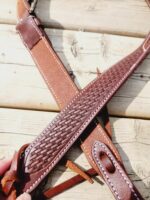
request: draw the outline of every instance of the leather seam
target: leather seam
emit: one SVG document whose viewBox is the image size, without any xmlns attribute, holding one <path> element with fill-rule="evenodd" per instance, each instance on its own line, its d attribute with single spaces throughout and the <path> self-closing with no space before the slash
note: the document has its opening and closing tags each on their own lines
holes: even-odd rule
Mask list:
<svg viewBox="0 0 150 200">
<path fill-rule="evenodd" d="M 33 26 L 40 36 L 41 36 L 41 32 L 37 26 L 37 24 L 36 26 L 32 17 L 30 17 L 31 21 L 31 22 Z"/>
<path fill-rule="evenodd" d="M 112 161 L 114 165 L 117 169 L 120 174 L 128 187 L 134 195 L 137 200 L 140 200 L 137 195 L 133 188 L 133 185 L 130 183 L 128 181 L 124 175 L 123 173 L 124 173 L 121 168 L 119 170 L 119 167 L 117 165 L 115 160 L 110 153 L 103 144 L 97 143 L 95 143 L 94 148 L 94 153 L 95 159 L 96 159 L 99 166 L 103 172 L 105 172 L 104 174 L 106 178 L 110 180 L 105 169 L 104 169 L 99 160 L 96 153 L 96 145 L 98 145 L 104 149 L 105 149 L 106 152 L 109 158 L 111 158 Z M 111 187 L 113 186 L 115 189 L 115 186 L 110 182 L 112 181 L 107 181 L 109 182 Z"/>
<path fill-rule="evenodd" d="M 36 181 L 31 185 L 29 190 L 31 190 L 34 186 L 35 185 L 41 180 L 43 176 L 45 176 L 54 165 L 60 158 L 63 153 L 64 152 L 68 149 L 69 145 L 74 141 L 79 134 L 81 129 L 82 131 L 91 120 L 99 110 L 104 104 L 111 96 L 115 91 L 121 84 L 130 74 L 133 70 L 135 66 L 143 56 L 143 51 L 140 57 L 139 55 L 139 58 L 129 69 L 121 79 L 116 85 L 113 89 L 105 98 L 98 107 L 98 108 L 93 111 L 91 115 L 82 125 L 77 132 L 68 142 L 65 147 L 66 148 L 61 149 L 61 151 L 55 157 L 52 161 L 52 162 L 44 173 L 39 177 L 37 181 Z M 31 150 L 31 149 L 39 140 L 47 130 L 49 130 L 52 125 L 58 120 L 60 115 L 58 115 L 48 126 L 40 136 L 35 139 L 35 140 L 29 147 L 27 151 L 27 152 Z M 75 96 L 65 108 L 62 112 L 62 113 L 67 110 L 70 105 L 81 95 L 86 88 L 92 86 L 90 85 L 98 79 L 94 80 L 85 88 Z"/>
<path fill-rule="evenodd" d="M 107 137 L 101 129 L 99 125 L 97 125 L 98 129 L 103 136 L 106 140 L 110 146 L 111 148 L 111 149 L 118 160 L 118 156 L 114 149 L 113 145 L 111 143 Z"/>
</svg>

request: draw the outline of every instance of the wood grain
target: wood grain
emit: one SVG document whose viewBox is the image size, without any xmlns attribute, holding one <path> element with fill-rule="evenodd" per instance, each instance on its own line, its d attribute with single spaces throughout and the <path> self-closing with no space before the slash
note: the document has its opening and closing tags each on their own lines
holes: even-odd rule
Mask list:
<svg viewBox="0 0 150 200">
<path fill-rule="evenodd" d="M 149 8 L 144 0 L 123 0 L 125 1 L 111 0 L 88 0 L 84 1 L 76 0 L 77 1 L 71 0 L 68 3 L 68 0 L 43 0 L 38 2 L 37 11 L 36 9 L 37 14 L 45 25 L 49 27 L 70 29 L 99 32 L 112 33 L 124 35 L 145 36 L 150 30 L 150 12 Z M 16 14 L 16 10 L 17 0 L 6 0 L 1 3 L 0 9 L 0 23 L 15 24 L 17 20 Z"/>
<path fill-rule="evenodd" d="M 121 155 L 129 175 L 136 185 L 141 192 L 145 199 L 150 199 L 150 156 L 149 152 L 150 144 L 150 137 L 149 133 L 150 127 L 150 121 L 148 120 L 133 119 L 117 118 L 111 118 L 111 123 L 113 130 L 113 141 L 117 147 Z M 41 131 L 56 115 L 56 113 L 49 112 L 33 111 L 26 110 L 6 109 L 0 109 L 0 155 L 7 156 L 11 156 L 13 152 L 19 148 L 22 144 L 31 142 Z M 90 185 L 90 184 L 86 182 L 78 186 L 71 189 L 55 198 L 53 199 L 92 199 L 98 199 L 101 197 L 98 195 L 103 194 L 104 199 L 113 199 L 106 185 L 100 185 L 96 180 L 94 185 Z M 74 173 L 69 170 L 65 170 L 64 165 L 62 162 L 51 175 L 49 181 L 49 185 L 53 185 L 57 184 L 66 179 L 72 176 Z M 74 146 L 63 160 L 67 159 L 65 158 L 73 160 L 85 169 L 89 169 L 89 165 L 85 157 L 81 151 L 78 146 Z M 88 190 L 88 193 L 85 191 Z"/>
<path fill-rule="evenodd" d="M 36 67 L 35 66 L 30 55 L 27 51 L 15 30 L 15 26 L 4 25 L 0 25 L 0 73 L 0 107 L 7 107 L 42 110 L 51 110 L 58 111 L 58 108 L 53 98 Z M 68 70 L 73 73 L 75 77 L 75 81 L 79 88 L 83 88 L 84 87 L 97 76 L 97 68 L 102 72 L 138 47 L 142 43 L 143 39 L 130 37 L 101 34 L 91 33 L 85 32 L 67 31 L 52 29 L 47 29 L 48 36 L 49 36 L 57 53 L 58 54 Z M 150 102 L 150 56 L 144 61 L 144 62 L 118 92 L 109 104 L 109 113 L 113 115 L 149 118 Z"/>
<path fill-rule="evenodd" d="M 46 30 L 57 53 L 65 65 L 68 71 L 72 73 L 75 77 L 75 82 L 79 88 L 83 88 L 92 80 L 97 76 L 97 68 L 102 72 L 138 47 L 143 40 L 143 37 L 150 31 L 150 11 L 144 0 L 126 0 L 122 1 L 114 0 L 86 0 L 88 1 L 72 0 L 43 0 L 38 2 L 36 12 L 42 22 L 47 28 Z M 11 157 L 14 151 L 18 149 L 22 145 L 26 143 L 30 143 L 57 114 L 55 111 L 59 110 L 53 98 L 31 58 L 15 30 L 15 25 L 17 21 L 16 12 L 16 8 L 17 0 L 1 0 L 0 13 L 0 158 L 4 157 Z M 149 132 L 150 128 L 150 92 L 150 55 L 116 94 L 108 105 L 110 114 L 116 116 L 122 117 L 110 117 L 113 133 L 113 141 L 120 153 L 129 175 L 145 199 L 150 200 L 150 156 L 149 152 L 150 146 L 150 136 Z M 104 182 L 97 177 L 93 185 L 85 182 L 59 195 L 53 199 L 57 200 L 76 199 L 86 200 L 91 199 L 95 200 L 102 199 L 109 200 L 114 198 Z M 90 167 L 84 155 L 81 151 L 78 145 L 74 145 L 61 162 L 50 175 L 47 186 L 53 186 L 75 175 L 74 173 L 64 167 L 64 163 L 67 158 L 73 160 L 81 166 L 86 169 Z M 143 120 L 137 118 L 146 118 Z"/>
</svg>

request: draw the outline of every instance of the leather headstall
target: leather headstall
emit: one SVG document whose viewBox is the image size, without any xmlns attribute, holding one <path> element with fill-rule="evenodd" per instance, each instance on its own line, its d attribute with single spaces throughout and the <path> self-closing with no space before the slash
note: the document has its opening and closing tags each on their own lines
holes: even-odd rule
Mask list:
<svg viewBox="0 0 150 200">
<path fill-rule="evenodd" d="M 3 193 L 0 197 L 3 200 L 15 200 L 17 196 L 23 192 L 31 193 L 34 199 L 46 199 L 54 196 L 73 186 L 86 180 L 93 184 L 92 176 L 98 175 L 104 180 L 117 200 L 142 200 L 143 198 L 128 176 L 118 151 L 111 140 L 112 132 L 106 105 L 115 93 L 146 57 L 150 52 L 150 33 L 146 38 L 142 44 L 134 52 L 127 56 L 104 72 L 98 74 L 96 79 L 89 84 L 84 89 L 79 90 L 69 73 L 55 52 L 49 39 L 40 21 L 37 17 L 34 11 L 37 1 L 18 0 L 17 8 L 18 18 L 17 30 L 24 44 L 30 53 L 37 67 L 49 89 L 53 95 L 61 111 L 58 115 L 31 144 L 25 145 L 15 154 L 10 168 L 1 181 L 1 188 Z M 79 137 L 82 142 L 80 146 L 92 168 L 86 171 L 84 171 L 72 161 L 66 161 L 66 166 L 77 173 L 77 175 L 66 181 L 54 187 L 41 192 L 36 195 L 40 185 L 47 176 L 75 142 Z M 150 5 L 150 1 L 146 2 Z"/>
</svg>

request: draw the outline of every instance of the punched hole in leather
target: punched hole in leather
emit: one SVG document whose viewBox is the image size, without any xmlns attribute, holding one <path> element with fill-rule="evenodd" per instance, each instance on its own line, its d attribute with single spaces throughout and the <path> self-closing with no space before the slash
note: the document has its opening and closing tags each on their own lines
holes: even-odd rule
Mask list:
<svg viewBox="0 0 150 200">
<path fill-rule="evenodd" d="M 107 171 L 108 172 L 112 174 L 116 171 L 114 170 L 116 170 L 114 165 L 110 159 L 105 152 L 101 151 L 99 154 L 99 158 L 100 160 L 103 164 L 103 165 Z"/>
<path fill-rule="evenodd" d="M 93 159 L 99 170 L 99 173 L 102 174 L 103 177 L 105 181 L 109 187 L 113 194 L 116 199 L 120 200 L 141 200 L 143 199 L 130 180 L 127 174 L 123 169 L 115 158 L 113 154 L 109 148 L 103 143 L 102 143 L 99 141 L 95 141 L 92 148 L 92 153 Z"/>
</svg>

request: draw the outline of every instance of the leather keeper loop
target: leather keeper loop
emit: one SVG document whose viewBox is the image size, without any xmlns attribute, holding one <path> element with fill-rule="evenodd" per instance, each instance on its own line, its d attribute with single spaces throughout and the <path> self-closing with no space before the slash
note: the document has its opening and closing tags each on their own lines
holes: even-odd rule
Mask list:
<svg viewBox="0 0 150 200">
<path fill-rule="evenodd" d="M 40 22 L 38 18 L 34 16 L 31 15 L 29 16 L 24 19 L 20 21 L 16 27 L 17 31 L 18 31 L 26 47 L 31 50 L 41 39 L 41 38 L 44 34 L 44 32 L 42 28 L 40 26 Z"/>
</svg>

